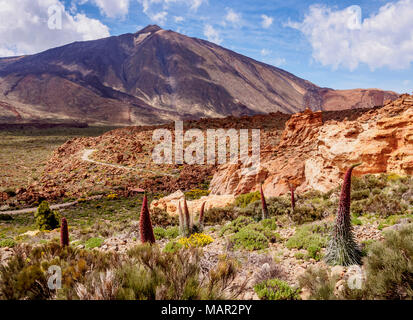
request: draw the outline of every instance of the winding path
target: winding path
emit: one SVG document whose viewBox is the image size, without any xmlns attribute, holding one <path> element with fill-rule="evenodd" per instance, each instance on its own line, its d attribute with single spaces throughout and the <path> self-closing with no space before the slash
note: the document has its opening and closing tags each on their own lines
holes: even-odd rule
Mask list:
<svg viewBox="0 0 413 320">
<path fill-rule="evenodd" d="M 98 151 L 95 149 L 85 149 L 83 152 L 81 157 L 82 161 L 83 161 L 104 166 L 106 166 L 121 169 L 129 170 L 133 171 L 151 173 L 155 175 L 161 176 L 178 177 L 180 176 L 176 174 L 175 175 L 173 174 L 161 173 L 150 170 L 144 169 L 140 169 L 123 166 L 119 165 L 111 164 L 103 162 L 96 161 L 92 159 L 90 159 L 90 156 L 96 151 Z"/>
<path fill-rule="evenodd" d="M 149 170 L 132 168 L 124 166 L 111 164 L 97 161 L 89 158 L 97 149 L 84 149 L 81 156 L 81 160 L 87 162 L 99 165 L 121 169 L 140 172 L 144 172 L 151 173 L 155 175 L 164 176 L 177 177 L 180 175 L 176 175 L 156 172 Z M 0 215 L 2 214 L 15 215 L 19 214 L 32 213 L 37 211 L 37 206 L 33 208 L 29 208 L 17 210 L 4 211 L 0 211 Z M 75 201 L 62 204 L 58 204 L 50 205 L 51 210 L 56 210 L 66 208 L 74 205 L 78 203 L 78 201 Z M 94 198 L 96 197 L 91 197 Z"/>
</svg>

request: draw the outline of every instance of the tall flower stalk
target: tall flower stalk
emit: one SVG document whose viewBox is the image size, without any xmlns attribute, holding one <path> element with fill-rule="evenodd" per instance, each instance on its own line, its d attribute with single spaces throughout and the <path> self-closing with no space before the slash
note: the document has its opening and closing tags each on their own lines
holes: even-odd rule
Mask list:
<svg viewBox="0 0 413 320">
<path fill-rule="evenodd" d="M 69 241 L 68 224 L 66 218 L 62 218 L 61 224 L 60 235 L 60 241 L 61 247 L 69 246 Z"/>
<path fill-rule="evenodd" d="M 290 188 L 291 192 L 291 206 L 293 213 L 295 209 L 295 198 L 294 187 L 292 184 Z"/>
<path fill-rule="evenodd" d="M 145 193 L 143 200 L 141 212 L 140 217 L 140 232 L 141 242 L 144 243 L 155 243 L 155 237 L 153 231 L 148 204 L 147 196 Z"/>
<path fill-rule="evenodd" d="M 262 185 L 261 183 L 260 190 L 261 197 L 262 209 L 262 219 L 268 219 L 269 215 L 268 213 L 268 209 L 265 198 L 263 191 Z"/>
<path fill-rule="evenodd" d="M 199 227 L 202 228 L 204 227 L 204 214 L 206 202 L 203 202 L 200 210 L 199 221 Z"/>
<path fill-rule="evenodd" d="M 353 229 L 351 223 L 350 211 L 351 199 L 351 178 L 353 169 L 362 164 L 357 164 L 350 167 L 345 174 L 344 181 L 342 186 L 338 212 L 335 224 L 325 257 L 326 262 L 332 265 L 339 265 L 346 266 L 360 264 L 361 262 L 361 252 L 354 239 Z"/>
</svg>

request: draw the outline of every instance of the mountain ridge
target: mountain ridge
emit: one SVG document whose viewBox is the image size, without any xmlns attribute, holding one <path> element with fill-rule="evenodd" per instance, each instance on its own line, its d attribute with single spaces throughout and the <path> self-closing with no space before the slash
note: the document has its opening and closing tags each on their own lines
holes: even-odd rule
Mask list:
<svg viewBox="0 0 413 320">
<path fill-rule="evenodd" d="M 173 120 L 263 114 L 280 111 L 289 114 L 302 111 L 308 107 L 313 110 L 335 110 L 383 105 L 385 100 L 398 98 L 398 93 L 373 89 L 365 89 L 342 91 L 319 87 L 282 69 L 257 61 L 205 40 L 185 36 L 171 30 L 165 30 L 155 25 L 149 25 L 140 31 L 96 40 L 76 42 L 28 56 L 0 58 L 0 121 L 55 120 L 85 121 L 89 123 L 129 125 L 166 123 Z"/>
</svg>

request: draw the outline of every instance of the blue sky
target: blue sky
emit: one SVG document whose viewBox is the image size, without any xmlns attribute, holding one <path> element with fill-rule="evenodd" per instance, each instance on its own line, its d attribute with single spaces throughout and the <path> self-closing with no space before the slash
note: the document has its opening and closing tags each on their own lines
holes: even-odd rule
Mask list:
<svg viewBox="0 0 413 320">
<path fill-rule="evenodd" d="M 45 8 L 54 4 L 64 4 L 63 30 L 45 30 L 32 19 L 27 23 L 31 30 L 38 27 L 38 35 L 33 40 L 33 33 L 29 36 L 23 26 L 19 28 L 12 26 L 21 21 L 23 14 L 12 20 L 10 11 L 0 24 L 0 39 L 7 28 L 11 28 L 12 40 L 0 42 L 0 56 L 16 54 L 27 54 L 75 40 L 93 39 L 108 35 L 116 35 L 136 31 L 149 24 L 157 24 L 166 29 L 170 29 L 190 36 L 209 40 L 242 54 L 279 67 L 318 85 L 338 89 L 367 88 L 380 88 L 400 92 L 413 92 L 413 0 L 384 1 L 380 0 L 343 1 L 323 0 L 318 1 L 296 0 L 289 1 L 269 0 L 240 1 L 192 0 L 15 0 L 20 6 L 12 9 L 22 11 L 26 15 L 32 17 L 37 15 L 42 22 Z M 0 22 L 2 17 L 2 4 L 6 0 L 0 0 Z M 6 18 L 12 21 L 3 22 Z"/>
</svg>

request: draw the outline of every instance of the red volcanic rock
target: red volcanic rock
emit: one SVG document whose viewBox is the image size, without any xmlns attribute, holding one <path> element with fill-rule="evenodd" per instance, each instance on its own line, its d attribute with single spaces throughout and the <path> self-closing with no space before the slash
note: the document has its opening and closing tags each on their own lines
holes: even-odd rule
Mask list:
<svg viewBox="0 0 413 320">
<path fill-rule="evenodd" d="M 263 182 L 264 192 L 269 196 L 276 196 L 289 192 L 289 183 L 293 184 L 298 192 L 314 189 L 322 191 L 327 191 L 337 186 L 349 162 L 362 162 L 363 165 L 355 169 L 354 175 L 391 172 L 402 174 L 413 174 L 413 96 L 403 95 L 398 99 L 381 108 L 369 110 L 355 117 L 350 116 L 349 111 L 344 111 L 349 117 L 341 121 L 332 120 L 341 118 L 335 114 L 324 114 L 307 110 L 303 113 L 293 115 L 286 124 L 280 143 L 270 154 L 262 153 L 260 168 L 255 173 L 244 174 L 245 170 L 242 166 L 223 165 L 218 168 L 211 183 L 211 190 L 213 194 L 240 194 L 259 190 L 259 185 Z M 332 119 L 324 122 L 323 117 Z"/>
</svg>

